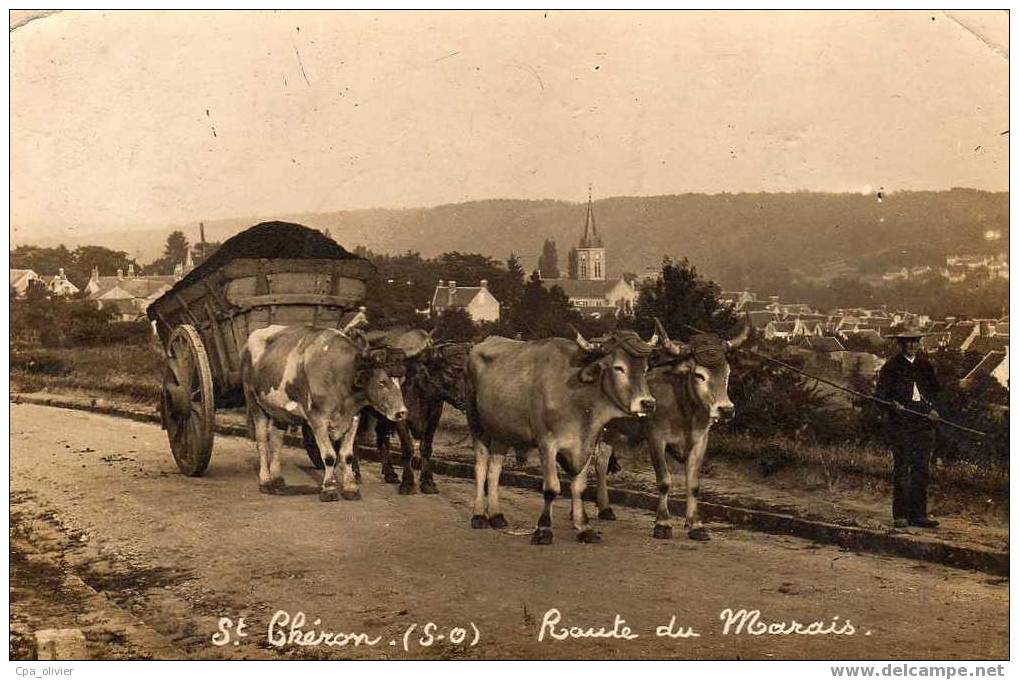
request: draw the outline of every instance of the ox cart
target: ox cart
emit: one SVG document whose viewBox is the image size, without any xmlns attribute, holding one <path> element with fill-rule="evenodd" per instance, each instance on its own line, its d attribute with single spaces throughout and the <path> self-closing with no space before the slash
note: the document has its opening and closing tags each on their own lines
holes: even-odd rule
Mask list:
<svg viewBox="0 0 1019 680">
<path fill-rule="evenodd" d="M 320 232 L 288 222 L 261 223 L 227 240 L 210 258 L 200 265 L 149 306 L 147 312 L 165 349 L 165 365 L 159 409 L 174 459 L 181 472 L 189 476 L 201 476 L 210 462 L 214 439 L 215 409 L 241 406 L 245 402 L 241 381 L 241 352 L 251 332 L 274 324 L 342 328 L 356 312 L 365 299 L 367 279 L 374 269 L 369 261 L 351 254 Z"/>
</svg>

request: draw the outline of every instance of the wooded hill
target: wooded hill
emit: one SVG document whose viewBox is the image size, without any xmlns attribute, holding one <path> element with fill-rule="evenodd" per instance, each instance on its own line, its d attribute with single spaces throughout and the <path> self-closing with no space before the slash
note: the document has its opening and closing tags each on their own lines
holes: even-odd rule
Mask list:
<svg viewBox="0 0 1019 680">
<path fill-rule="evenodd" d="M 842 270 L 877 273 L 891 267 L 914 264 L 938 264 L 949 253 L 994 253 L 1008 250 L 1008 193 L 964 189 L 932 192 L 897 192 L 879 197 L 875 194 L 782 193 L 692 194 L 645 197 L 616 197 L 595 201 L 596 222 L 607 249 L 608 274 L 637 273 L 660 263 L 663 253 L 677 258 L 688 257 L 699 271 L 728 288 L 761 286 L 763 281 L 785 272 L 805 276 L 825 275 L 840 261 Z M 427 257 L 450 251 L 482 253 L 502 260 L 513 251 L 528 271 L 535 268 L 545 238 L 557 241 L 561 269 L 565 270 L 567 250 L 578 240 L 584 224 L 585 204 L 561 201 L 496 199 L 412 209 L 378 209 L 270 216 L 325 230 L 347 249 L 360 245 L 378 253 L 416 251 Z M 182 228 L 193 243 L 197 238 L 197 224 L 164 229 L 87 235 L 88 242 L 128 250 L 143 261 L 157 255 L 171 228 Z M 218 242 L 264 219 L 250 217 L 206 222 L 206 237 Z M 1000 231 L 1000 240 L 990 241 L 983 237 L 987 230 Z"/>
</svg>

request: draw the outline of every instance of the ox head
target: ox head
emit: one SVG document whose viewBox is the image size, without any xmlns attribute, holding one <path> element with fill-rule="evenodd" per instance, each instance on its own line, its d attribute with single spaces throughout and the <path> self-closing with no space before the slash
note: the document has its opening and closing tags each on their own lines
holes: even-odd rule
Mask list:
<svg viewBox="0 0 1019 680">
<path fill-rule="evenodd" d="M 429 395 L 448 401 L 461 410 L 465 409 L 464 394 L 465 388 L 464 381 L 467 362 L 472 343 L 466 342 L 439 342 L 419 355 L 419 361 L 413 363 L 413 381 Z"/>
<path fill-rule="evenodd" d="M 671 340 L 659 320 L 655 319 L 657 334 L 661 336 L 662 352 L 671 372 L 685 380 L 685 385 L 695 402 L 707 411 L 712 421 L 729 418 L 735 413 L 735 407 L 728 394 L 730 370 L 727 353 L 739 347 L 749 336 L 750 325 L 745 322 L 737 335 L 728 341 L 713 333 L 697 333 L 686 343 Z"/>
<path fill-rule="evenodd" d="M 628 415 L 647 416 L 654 411 L 656 403 L 650 392 L 646 379 L 649 358 L 658 342 L 657 333 L 646 343 L 635 332 L 627 330 L 617 330 L 605 338 L 593 342 L 586 339 L 574 328 L 576 335 L 575 342 L 585 354 L 586 363 L 579 373 L 580 380 L 585 383 L 600 381 L 602 391 L 614 405 Z"/>
<path fill-rule="evenodd" d="M 384 349 L 368 350 L 362 356 L 355 375 L 355 388 L 364 392 L 367 403 L 389 420 L 396 422 L 404 420 L 408 413 L 404 402 L 399 380 L 404 374 L 405 355 L 398 350 Z"/>
</svg>

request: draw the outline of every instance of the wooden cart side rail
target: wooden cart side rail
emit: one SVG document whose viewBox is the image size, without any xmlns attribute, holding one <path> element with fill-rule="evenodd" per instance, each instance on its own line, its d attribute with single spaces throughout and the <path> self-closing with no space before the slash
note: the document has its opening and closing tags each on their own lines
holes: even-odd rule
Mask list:
<svg viewBox="0 0 1019 680">
<path fill-rule="evenodd" d="M 291 305 L 304 305 L 312 307 L 328 307 L 349 309 L 358 306 L 362 301 L 359 296 L 338 296 L 318 294 L 294 293 L 286 293 L 282 294 L 258 295 L 239 298 L 235 301 L 233 314 L 238 314 L 246 312 L 259 307 L 273 307 Z"/>
</svg>

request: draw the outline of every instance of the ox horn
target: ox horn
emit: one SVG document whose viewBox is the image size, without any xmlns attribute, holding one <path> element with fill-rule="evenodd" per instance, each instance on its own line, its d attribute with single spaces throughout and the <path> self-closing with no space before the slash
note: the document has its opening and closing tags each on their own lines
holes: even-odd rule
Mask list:
<svg viewBox="0 0 1019 680">
<path fill-rule="evenodd" d="M 588 352 L 594 351 L 597 349 L 595 345 L 583 337 L 581 333 L 573 324 L 569 324 L 569 327 L 575 332 L 575 341 L 580 348 Z"/>
<path fill-rule="evenodd" d="M 745 317 L 740 330 L 736 336 L 727 342 L 728 349 L 735 349 L 745 342 L 749 336 L 751 328 L 751 324 L 749 323 L 749 319 Z"/>
<path fill-rule="evenodd" d="M 661 337 L 660 345 L 670 354 L 677 356 L 682 356 L 686 354 L 688 349 L 684 343 L 680 342 L 672 341 L 660 320 L 656 317 L 653 319 L 656 331 L 656 335 Z"/>
</svg>

